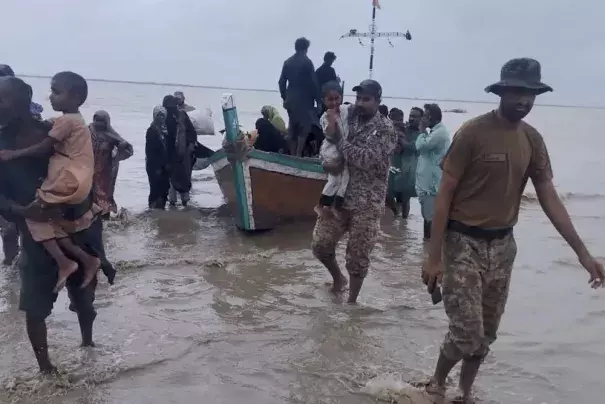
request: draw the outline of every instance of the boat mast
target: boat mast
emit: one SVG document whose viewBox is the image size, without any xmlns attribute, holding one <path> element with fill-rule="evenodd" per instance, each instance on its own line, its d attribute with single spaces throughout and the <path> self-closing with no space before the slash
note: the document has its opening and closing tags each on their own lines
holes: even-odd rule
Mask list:
<svg viewBox="0 0 605 404">
<path fill-rule="evenodd" d="M 410 32 L 406 31 L 405 33 L 399 32 L 377 32 L 376 15 L 376 10 L 381 8 L 378 0 L 372 0 L 372 18 L 369 32 L 358 32 L 357 29 L 351 29 L 348 34 L 342 35 L 340 39 L 347 38 L 357 38 L 362 46 L 365 46 L 360 38 L 370 38 L 370 50 L 369 73 L 369 78 L 373 78 L 375 48 L 375 40 L 378 38 L 386 38 L 391 46 L 395 46 L 391 43 L 391 38 L 400 37 L 410 40 L 412 39 Z"/>
</svg>

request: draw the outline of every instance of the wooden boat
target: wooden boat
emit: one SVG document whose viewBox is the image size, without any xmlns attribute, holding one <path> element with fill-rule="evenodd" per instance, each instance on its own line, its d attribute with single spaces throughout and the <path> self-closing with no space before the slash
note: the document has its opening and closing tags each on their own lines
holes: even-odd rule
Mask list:
<svg viewBox="0 0 605 404">
<path fill-rule="evenodd" d="M 264 152 L 243 146 L 239 150 L 237 146 L 245 144 L 240 131 L 234 100 L 232 94 L 223 94 L 222 105 L 225 122 L 225 140 L 223 149 L 211 156 L 209 161 L 213 168 L 218 182 L 229 209 L 236 219 L 236 226 L 245 231 L 269 230 L 284 222 L 314 218 L 316 215 L 313 209 L 317 203 L 327 177 L 318 159 L 300 158 L 280 154 Z"/>
</svg>

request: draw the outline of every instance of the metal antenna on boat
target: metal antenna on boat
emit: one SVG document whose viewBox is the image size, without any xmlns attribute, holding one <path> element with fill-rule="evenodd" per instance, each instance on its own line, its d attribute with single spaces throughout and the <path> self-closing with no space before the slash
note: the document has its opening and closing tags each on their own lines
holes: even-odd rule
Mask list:
<svg viewBox="0 0 605 404">
<path fill-rule="evenodd" d="M 376 9 L 380 9 L 379 0 L 372 0 L 372 18 L 369 32 L 360 32 L 356 29 L 351 29 L 346 35 L 342 35 L 340 39 L 349 38 L 358 38 L 360 45 L 365 46 L 360 38 L 370 38 L 370 51 L 369 74 L 369 78 L 372 78 L 373 74 L 375 47 L 375 40 L 379 38 L 386 38 L 391 46 L 394 47 L 391 41 L 391 38 L 404 38 L 411 41 L 412 37 L 409 31 L 403 32 L 378 32 L 376 22 Z"/>
</svg>

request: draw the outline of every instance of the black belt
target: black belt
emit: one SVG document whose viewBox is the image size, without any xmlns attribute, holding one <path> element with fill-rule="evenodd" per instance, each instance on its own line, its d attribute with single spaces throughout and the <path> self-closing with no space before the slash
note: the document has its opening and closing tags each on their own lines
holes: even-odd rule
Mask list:
<svg viewBox="0 0 605 404">
<path fill-rule="evenodd" d="M 513 232 L 513 228 L 512 227 L 497 229 L 487 229 L 473 226 L 469 226 L 461 222 L 453 220 L 449 220 L 447 228 L 450 230 L 457 232 L 470 237 L 488 241 L 491 241 L 495 239 L 500 239 L 504 238 Z"/>
</svg>

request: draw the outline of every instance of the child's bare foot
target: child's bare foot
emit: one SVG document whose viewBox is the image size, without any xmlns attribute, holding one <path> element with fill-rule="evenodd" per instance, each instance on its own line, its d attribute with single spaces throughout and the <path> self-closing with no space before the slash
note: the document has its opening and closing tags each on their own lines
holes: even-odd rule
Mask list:
<svg viewBox="0 0 605 404">
<path fill-rule="evenodd" d="M 90 256 L 90 258 L 86 260 L 83 264 L 84 268 L 84 278 L 83 282 L 81 286 L 82 289 L 89 285 L 95 278 L 97 274 L 100 267 L 101 263 L 100 259 L 96 257 Z"/>
<path fill-rule="evenodd" d="M 318 218 L 319 217 L 327 216 L 331 214 L 331 207 L 329 206 L 325 206 L 317 205 L 314 210 L 318 214 Z"/>
<path fill-rule="evenodd" d="M 75 262 L 66 258 L 64 262 L 59 263 L 59 269 L 58 280 L 56 285 L 54 289 L 54 293 L 58 293 L 65 285 L 68 278 L 74 273 L 78 270 L 78 264 Z"/>
</svg>

